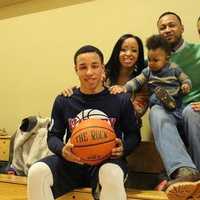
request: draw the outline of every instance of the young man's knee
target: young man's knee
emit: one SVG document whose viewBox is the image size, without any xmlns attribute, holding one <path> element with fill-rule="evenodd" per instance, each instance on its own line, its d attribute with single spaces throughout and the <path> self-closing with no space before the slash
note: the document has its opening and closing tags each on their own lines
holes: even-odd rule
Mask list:
<svg viewBox="0 0 200 200">
<path fill-rule="evenodd" d="M 118 165 L 110 163 L 106 163 L 108 164 L 104 164 L 100 169 L 99 174 L 99 180 L 101 185 L 104 184 L 115 185 L 119 185 L 123 184 L 123 182 L 124 174 L 122 170 Z"/>
<path fill-rule="evenodd" d="M 28 172 L 28 181 L 36 179 L 37 180 L 42 179 L 40 178 L 44 178 L 50 175 L 51 177 L 52 175 L 51 171 L 48 165 L 42 162 L 38 162 L 34 164 L 30 167 L 30 168 Z"/>
</svg>

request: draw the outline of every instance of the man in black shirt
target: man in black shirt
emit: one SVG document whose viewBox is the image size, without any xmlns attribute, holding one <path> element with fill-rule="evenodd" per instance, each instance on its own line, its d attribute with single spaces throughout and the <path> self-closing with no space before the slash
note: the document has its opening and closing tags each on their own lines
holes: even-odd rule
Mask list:
<svg viewBox="0 0 200 200">
<path fill-rule="evenodd" d="M 141 140 L 140 133 L 130 98 L 127 94 L 113 95 L 109 93 L 108 89 L 103 86 L 102 78 L 104 75 L 103 55 L 100 50 L 93 46 L 88 45 L 80 48 L 76 53 L 74 57 L 75 70 L 80 80 L 80 88 L 76 89 L 71 97 L 58 96 L 55 101 L 52 110 L 51 123 L 48 134 L 48 147 L 55 155 L 50 156 L 43 159 L 36 163 L 30 168 L 28 176 L 28 200 L 52 200 L 76 188 L 85 187 L 92 187 L 93 191 L 93 195 L 95 199 L 106 200 L 127 200 L 124 185 L 124 181 L 127 175 L 127 167 L 126 156 L 132 152 Z M 104 119 L 106 118 L 113 127 L 116 134 L 116 147 L 112 149 L 112 156 L 98 165 L 92 166 L 83 163 L 80 158 L 72 153 L 73 146 L 70 142 L 71 131 L 81 119 L 85 119 L 99 117 Z M 99 192 L 96 191 L 100 188 Z"/>
</svg>

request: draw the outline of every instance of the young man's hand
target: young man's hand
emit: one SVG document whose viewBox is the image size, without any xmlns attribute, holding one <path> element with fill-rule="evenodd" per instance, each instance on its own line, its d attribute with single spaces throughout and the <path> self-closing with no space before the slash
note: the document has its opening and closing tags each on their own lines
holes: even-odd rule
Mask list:
<svg viewBox="0 0 200 200">
<path fill-rule="evenodd" d="M 112 153 L 111 158 L 118 158 L 122 156 L 123 156 L 124 149 L 123 146 L 122 140 L 118 138 L 116 138 L 116 147 L 112 149 Z"/>
<path fill-rule="evenodd" d="M 67 145 L 66 143 L 62 150 L 62 154 L 63 158 L 69 161 L 74 162 L 79 164 L 83 164 L 84 163 L 80 161 L 82 160 L 74 154 L 73 153 L 72 151 L 73 145 L 72 143 L 71 145 L 70 138 L 67 143 Z"/>
</svg>

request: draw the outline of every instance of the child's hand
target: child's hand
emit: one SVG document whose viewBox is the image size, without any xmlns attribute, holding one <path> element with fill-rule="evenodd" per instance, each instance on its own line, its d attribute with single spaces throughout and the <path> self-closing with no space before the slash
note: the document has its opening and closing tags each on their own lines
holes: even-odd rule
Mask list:
<svg viewBox="0 0 200 200">
<path fill-rule="evenodd" d="M 181 87 L 183 94 L 188 94 L 190 92 L 190 88 L 191 89 L 189 84 L 185 83 L 184 84 L 183 83 Z"/>
<path fill-rule="evenodd" d="M 127 92 L 126 88 L 123 86 L 117 85 L 113 85 L 115 86 L 111 86 L 109 89 L 110 93 L 112 94 L 125 93 Z"/>
</svg>

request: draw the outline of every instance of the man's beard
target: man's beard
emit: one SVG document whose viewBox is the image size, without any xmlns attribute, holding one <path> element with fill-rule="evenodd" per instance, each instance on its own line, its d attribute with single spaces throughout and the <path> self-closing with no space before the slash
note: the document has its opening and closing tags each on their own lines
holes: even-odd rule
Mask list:
<svg viewBox="0 0 200 200">
<path fill-rule="evenodd" d="M 183 40 L 181 36 L 180 38 L 175 41 L 176 42 L 171 43 L 171 46 L 172 50 L 176 50 L 183 44 Z"/>
</svg>

